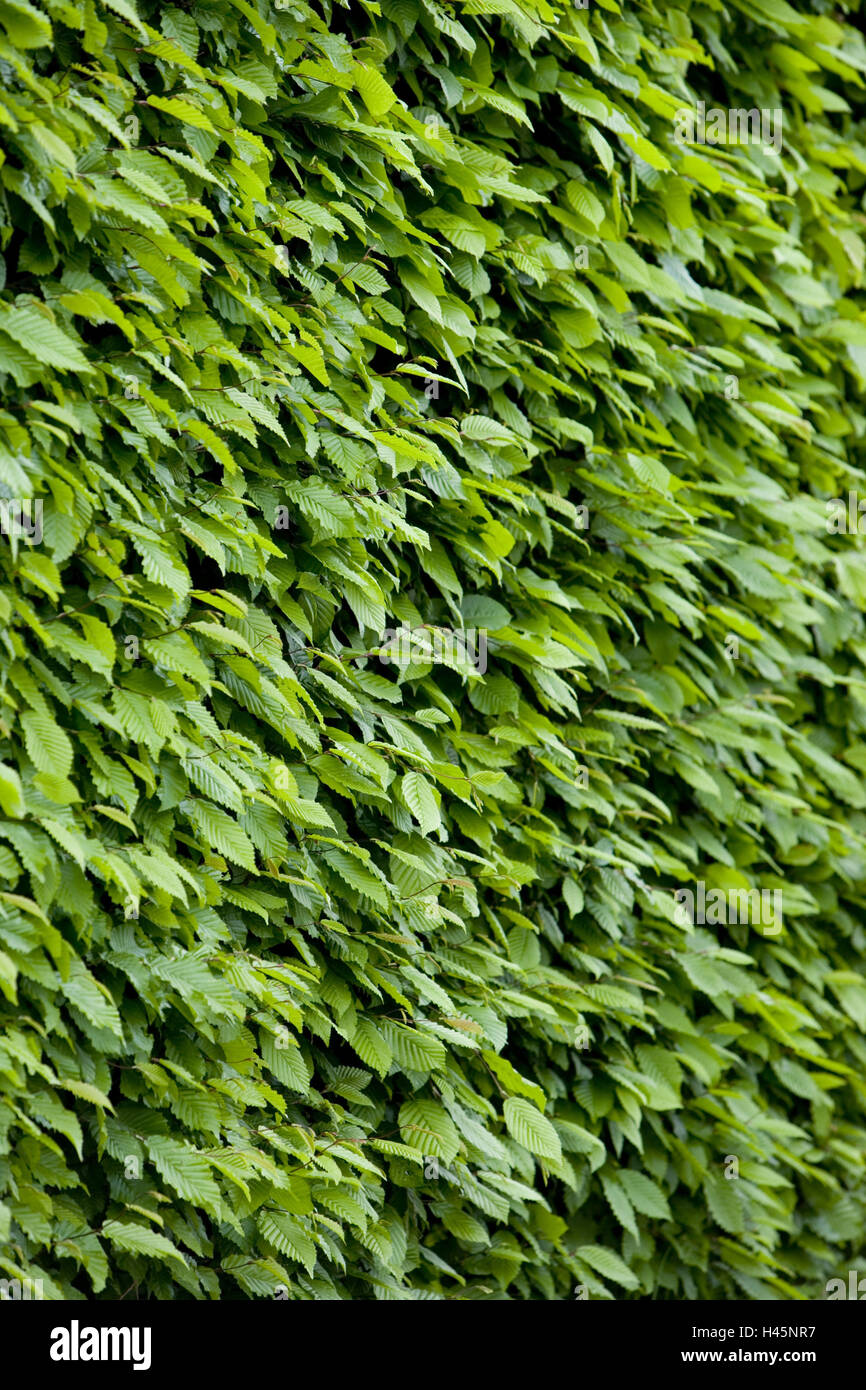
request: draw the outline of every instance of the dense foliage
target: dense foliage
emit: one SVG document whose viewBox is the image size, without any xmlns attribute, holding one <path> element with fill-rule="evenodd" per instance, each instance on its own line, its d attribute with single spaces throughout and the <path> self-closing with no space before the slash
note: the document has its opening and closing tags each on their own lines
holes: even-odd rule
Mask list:
<svg viewBox="0 0 866 1390">
<path fill-rule="evenodd" d="M 866 378 L 864 45 L 850 4 L 753 0 L 567 4 L 564 0 L 200 0 L 179 6 L 124 0 L 4 0 L 0 7 L 3 289 L 0 293 L 0 476 L 7 534 L 0 541 L 0 990 L 0 1267 L 7 1278 L 43 1278 L 45 1297 L 513 1298 L 814 1298 L 866 1248 L 866 930 L 866 549 L 850 528 L 828 527 L 825 500 L 857 491 Z M 697 885 L 783 894 L 773 925 L 689 923 L 673 893 Z M 770 112 L 782 141 L 684 138 L 676 115 L 699 106 Z M 410 657 L 380 659 L 386 630 L 415 630 Z M 28 537 L 13 522 L 26 501 L 43 523 Z"/>
</svg>

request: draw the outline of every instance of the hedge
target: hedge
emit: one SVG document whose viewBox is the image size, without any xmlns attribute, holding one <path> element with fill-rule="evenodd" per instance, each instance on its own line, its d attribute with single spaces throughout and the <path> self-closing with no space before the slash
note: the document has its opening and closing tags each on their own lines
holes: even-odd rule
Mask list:
<svg viewBox="0 0 866 1390">
<path fill-rule="evenodd" d="M 0 291 L 0 618 L 1 1269 L 7 1279 L 42 1280 L 46 1299 L 815 1299 L 866 1250 L 866 792 L 866 552 L 858 533 L 866 377 L 864 45 L 852 2 L 496 0 L 199 0 L 178 6 L 123 0 L 5 0 L 0 9 L 3 282 Z M 704 907 L 761 893 L 774 909 L 761 919 Z"/>
</svg>

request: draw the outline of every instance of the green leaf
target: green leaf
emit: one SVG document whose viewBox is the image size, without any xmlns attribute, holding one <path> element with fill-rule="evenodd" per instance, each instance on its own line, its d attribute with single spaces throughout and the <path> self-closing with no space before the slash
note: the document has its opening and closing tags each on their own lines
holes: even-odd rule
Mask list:
<svg viewBox="0 0 866 1390">
<path fill-rule="evenodd" d="M 578 1246 L 574 1253 L 585 1263 L 608 1279 L 630 1290 L 638 1288 L 640 1283 L 634 1274 L 617 1254 L 605 1247 L 592 1244 Z"/>
<path fill-rule="evenodd" d="M 541 1110 L 545 1108 L 546 1098 L 541 1087 L 519 1074 L 508 1060 L 489 1050 L 484 1050 L 481 1054 L 485 1062 L 491 1069 L 505 1088 L 513 1094 L 527 1096 Z"/>
<path fill-rule="evenodd" d="M 162 1261 L 173 1260 L 184 1264 L 184 1256 L 171 1241 L 159 1233 L 138 1223 L 111 1219 L 103 1223 L 100 1232 L 101 1236 L 113 1246 L 122 1251 L 138 1255 L 151 1256 Z"/>
<path fill-rule="evenodd" d="M 745 1228 L 743 1210 L 736 1189 L 736 1180 L 724 1178 L 711 1173 L 704 1180 L 703 1185 L 708 1207 L 713 1220 L 726 1231 L 733 1234 L 741 1234 Z"/>
<path fill-rule="evenodd" d="M 189 817 L 205 844 L 214 849 L 232 862 L 250 870 L 255 870 L 255 852 L 252 844 L 240 825 L 227 813 L 207 802 L 197 801 L 187 803 Z"/>
<path fill-rule="evenodd" d="M 656 1182 L 648 1175 L 629 1168 L 619 1169 L 617 1177 L 619 1183 L 624 1190 L 634 1208 L 639 1212 L 647 1216 L 663 1219 L 671 1219 L 671 1212 L 666 1198 Z"/>
<path fill-rule="evenodd" d="M 219 1206 L 219 1193 L 208 1163 L 195 1149 L 183 1142 L 166 1136 L 155 1135 L 146 1138 L 144 1142 L 148 1154 L 160 1176 L 182 1197 L 195 1203 L 207 1206 Z"/>
<path fill-rule="evenodd" d="M 444 1107 L 436 1102 L 424 1100 L 412 1100 L 404 1103 L 400 1108 L 399 1117 L 400 1132 L 406 1144 L 428 1155 L 441 1158 L 448 1164 L 455 1158 L 461 1147 L 460 1137 L 454 1124 Z"/>
<path fill-rule="evenodd" d="M 503 1104 L 503 1113 L 508 1131 L 517 1142 L 536 1155 L 559 1162 L 562 1156 L 560 1140 L 554 1128 L 530 1100 L 513 1096 L 506 1098 Z"/>
<path fill-rule="evenodd" d="M 376 121 L 382 118 L 391 108 L 396 100 L 395 94 L 377 69 L 358 62 L 353 69 L 353 77 L 356 89 L 359 91 L 370 114 Z"/>
<path fill-rule="evenodd" d="M 53 319 L 39 310 L 35 305 L 26 304 L 6 309 L 0 314 L 0 330 L 27 350 L 29 354 L 39 362 L 55 368 L 85 373 L 91 372 L 92 368 L 77 343 L 57 326 Z"/>
<path fill-rule="evenodd" d="M 0 763 L 0 806 L 4 815 L 13 819 L 21 819 L 25 813 L 25 806 L 19 774 L 12 768 Z M 39 739 L 38 732 L 34 735 L 36 742 L 37 750 L 41 753 L 45 746 Z"/>
<path fill-rule="evenodd" d="M 442 821 L 433 790 L 429 783 L 419 771 L 412 771 L 404 775 L 401 784 L 401 791 L 406 803 L 419 825 L 422 834 L 428 834 L 437 829 Z"/>
<path fill-rule="evenodd" d="M 265 1211 L 258 1217 L 258 1224 L 263 1236 L 278 1252 L 303 1265 L 312 1276 L 317 1257 L 315 1245 L 308 1234 L 292 1216 L 278 1211 Z"/>
</svg>

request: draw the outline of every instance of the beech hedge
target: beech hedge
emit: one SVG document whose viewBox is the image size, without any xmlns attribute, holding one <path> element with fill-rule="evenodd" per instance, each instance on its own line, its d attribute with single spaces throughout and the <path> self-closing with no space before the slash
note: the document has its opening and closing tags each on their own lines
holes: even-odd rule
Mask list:
<svg viewBox="0 0 866 1390">
<path fill-rule="evenodd" d="M 571 0 L 191 0 L 4 0 L 0 7 L 0 522 L 0 1271 L 57 1299 L 815 1299 L 866 1251 L 866 623 L 866 550 L 859 536 L 866 373 L 864 72 L 857 4 L 776 0 Z"/>
</svg>

